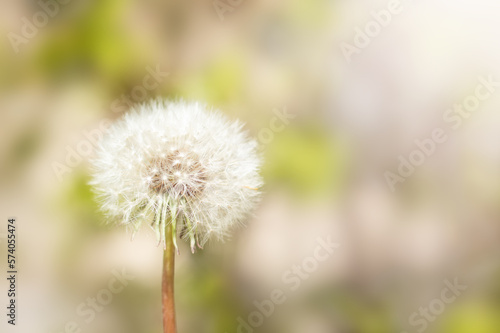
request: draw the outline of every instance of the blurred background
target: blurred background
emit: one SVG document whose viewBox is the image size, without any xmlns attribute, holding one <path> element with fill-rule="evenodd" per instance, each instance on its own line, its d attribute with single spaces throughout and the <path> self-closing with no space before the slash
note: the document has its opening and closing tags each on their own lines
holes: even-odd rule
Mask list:
<svg viewBox="0 0 500 333">
<path fill-rule="evenodd" d="M 161 333 L 161 249 L 156 247 L 153 232 L 144 228 L 132 243 L 126 230 L 105 225 L 88 183 L 93 148 L 109 122 L 122 116 L 132 104 L 157 96 L 203 101 L 242 121 L 259 142 L 265 157 L 263 199 L 255 215 L 224 244 L 211 243 L 193 256 L 184 242 L 177 260 L 176 293 L 179 333 L 253 332 L 237 326 L 256 309 L 254 302 L 268 299 L 272 289 L 283 289 L 288 299 L 252 331 L 266 333 L 389 333 L 393 332 L 500 333 L 500 88 L 454 130 L 443 119 L 444 111 L 474 94 L 480 76 L 500 79 L 500 5 L 494 0 L 435 0 L 401 1 L 397 11 L 363 47 L 346 57 L 343 42 L 354 46 L 357 32 L 375 19 L 372 12 L 389 11 L 391 1 L 343 0 L 173 1 L 169 0 L 31 1 L 1 1 L 0 22 L 0 91 L 1 271 L 6 272 L 7 217 L 18 218 L 18 325 L 8 326 L 2 310 L 1 332 L 63 333 L 68 322 L 75 321 L 82 333 Z M 400 155 L 407 158 L 416 148 L 414 141 L 429 138 L 436 127 L 444 129 L 449 138 L 428 159 L 392 191 L 384 175 L 387 171 L 397 173 Z M 292 292 L 282 278 L 283 273 L 313 254 L 319 237 L 328 237 L 342 245 Z M 114 269 L 136 277 L 88 324 L 75 312 L 78 306 L 107 286 Z M 468 288 L 425 324 L 410 324 L 410 316 L 440 299 L 447 282 L 457 280 Z M 7 280 L 1 277 L 1 309 L 7 305 Z"/>
</svg>

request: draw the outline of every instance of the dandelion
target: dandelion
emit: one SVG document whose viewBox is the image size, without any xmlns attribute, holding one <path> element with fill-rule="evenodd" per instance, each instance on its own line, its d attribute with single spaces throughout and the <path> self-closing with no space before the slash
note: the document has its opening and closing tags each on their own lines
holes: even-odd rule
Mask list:
<svg viewBox="0 0 500 333">
<path fill-rule="evenodd" d="M 210 239 L 223 240 L 235 225 L 242 223 L 257 202 L 262 181 L 259 175 L 260 160 L 256 152 L 257 142 L 248 138 L 239 121 L 232 122 L 217 111 L 210 110 L 201 103 L 174 102 L 159 99 L 137 106 L 111 127 L 108 134 L 98 146 L 97 156 L 92 162 L 94 169 L 92 184 L 101 204 L 101 208 L 111 220 L 130 228 L 134 235 L 143 223 L 150 225 L 155 232 L 159 243 L 164 246 L 163 293 L 164 331 L 170 333 L 176 332 L 173 296 L 173 279 L 175 250 L 178 252 L 177 237 L 187 240 L 194 254 L 196 247 L 201 248 Z"/>
</svg>

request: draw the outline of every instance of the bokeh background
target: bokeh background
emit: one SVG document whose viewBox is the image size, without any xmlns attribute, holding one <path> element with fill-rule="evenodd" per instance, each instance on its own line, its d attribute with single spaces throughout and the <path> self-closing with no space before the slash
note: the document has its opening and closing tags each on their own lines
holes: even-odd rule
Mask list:
<svg viewBox="0 0 500 333">
<path fill-rule="evenodd" d="M 435 127 L 448 128 L 442 119 L 444 111 L 473 93 L 480 75 L 500 79 L 500 4 L 494 0 L 435 0 L 401 1 L 403 11 L 348 63 L 340 50 L 341 42 L 353 42 L 356 27 L 363 28 L 372 18 L 369 12 L 387 9 L 389 1 L 348 0 L 243 0 L 220 18 L 211 0 L 68 1 L 30 38 L 13 49 L 8 33 L 21 34 L 24 16 L 30 21 L 42 7 L 37 1 L 1 1 L 0 17 L 0 139 L 1 271 L 6 272 L 6 219 L 13 216 L 18 220 L 19 299 L 18 326 L 8 326 L 2 309 L 1 332 L 63 332 L 66 323 L 75 319 L 84 333 L 161 333 L 160 290 L 162 254 L 151 231 L 144 229 L 132 243 L 126 230 L 105 225 L 88 183 L 92 146 L 88 150 L 86 133 L 91 133 L 107 121 L 119 118 L 129 107 L 122 96 L 136 102 L 157 96 L 203 101 L 246 123 L 246 128 L 259 139 L 265 157 L 263 199 L 255 215 L 224 244 L 212 243 L 193 256 L 184 243 L 177 259 L 176 293 L 179 332 L 214 333 L 237 332 L 238 317 L 246 318 L 255 308 L 252 302 L 267 299 L 274 288 L 288 289 L 281 278 L 284 272 L 314 252 L 317 237 L 328 235 L 342 246 L 293 292 L 255 332 L 290 333 L 365 333 L 418 332 L 408 321 L 410 315 L 440 296 L 445 280 L 458 280 L 468 288 L 429 325 L 425 332 L 454 333 L 500 333 L 500 89 L 455 131 L 448 131 L 449 139 L 393 193 L 384 180 L 385 171 L 397 171 L 399 155 L 408 156 L 415 148 L 414 140 L 428 138 Z M 106 286 L 114 270 L 124 269 L 136 278 L 87 325 L 74 313 L 77 306 Z M 140 90 L 149 68 L 166 72 L 152 89 Z M 271 130 L 277 109 L 294 115 L 278 130 Z M 6 305 L 6 280 L 1 278 L 1 309 Z M 78 148 L 82 153 L 67 166 L 68 151 Z"/>
</svg>

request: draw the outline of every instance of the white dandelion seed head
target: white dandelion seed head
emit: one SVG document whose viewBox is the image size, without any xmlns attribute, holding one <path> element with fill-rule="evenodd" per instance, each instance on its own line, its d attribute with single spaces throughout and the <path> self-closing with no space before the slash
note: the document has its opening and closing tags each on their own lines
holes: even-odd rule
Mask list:
<svg viewBox="0 0 500 333">
<path fill-rule="evenodd" d="M 222 240 L 234 225 L 242 222 L 249 214 L 258 200 L 262 180 L 259 174 L 261 162 L 257 152 L 257 142 L 249 138 L 238 121 L 231 122 L 219 112 L 210 110 L 201 103 L 174 102 L 158 99 L 136 107 L 113 125 L 98 147 L 97 156 L 92 162 L 94 170 L 92 184 L 99 198 L 102 208 L 111 218 L 136 230 L 142 222 L 151 223 L 161 240 L 161 230 L 156 217 L 166 209 L 177 223 L 177 229 L 182 237 L 187 238 L 195 236 L 202 246 L 211 236 Z"/>
</svg>

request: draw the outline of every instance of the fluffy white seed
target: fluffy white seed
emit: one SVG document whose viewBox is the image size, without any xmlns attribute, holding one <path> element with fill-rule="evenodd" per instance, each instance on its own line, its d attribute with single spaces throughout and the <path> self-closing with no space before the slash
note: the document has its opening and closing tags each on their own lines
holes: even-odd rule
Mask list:
<svg viewBox="0 0 500 333">
<path fill-rule="evenodd" d="M 261 162 L 256 151 L 257 145 L 242 129 L 242 125 L 239 121 L 232 122 L 217 111 L 208 110 L 206 106 L 200 103 L 174 102 L 158 99 L 138 106 L 113 125 L 98 147 L 97 156 L 92 162 L 94 169 L 92 184 L 99 198 L 103 210 L 115 221 L 137 229 L 142 222 L 151 223 L 158 235 L 161 235 L 160 225 L 154 221 L 164 206 L 176 217 L 177 229 L 186 238 L 195 236 L 202 246 L 211 236 L 222 240 L 234 225 L 243 221 L 252 210 L 259 197 L 258 189 L 263 184 L 259 172 Z"/>
</svg>

